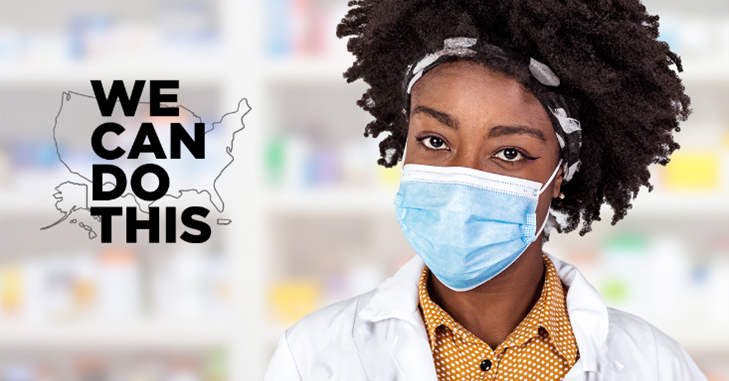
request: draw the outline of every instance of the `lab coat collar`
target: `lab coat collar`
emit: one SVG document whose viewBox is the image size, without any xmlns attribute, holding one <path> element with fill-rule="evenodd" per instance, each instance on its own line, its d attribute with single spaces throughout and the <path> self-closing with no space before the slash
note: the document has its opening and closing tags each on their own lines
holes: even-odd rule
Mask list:
<svg viewBox="0 0 729 381">
<path fill-rule="evenodd" d="M 566 301 L 568 313 L 580 354 L 579 367 L 571 370 L 578 372 L 603 372 L 607 362 L 607 338 L 609 321 L 607 308 L 601 296 L 587 281 L 577 268 L 547 254 L 554 264 L 561 281 L 567 288 Z M 423 262 L 417 254 L 393 276 L 384 281 L 374 292 L 373 296 L 361 309 L 358 315 L 360 322 L 368 326 L 389 319 L 397 319 L 409 323 L 405 331 L 401 328 L 393 338 L 393 346 L 397 345 L 399 335 L 413 329 L 421 330 L 417 336 L 423 336 L 420 345 L 428 346 L 427 335 L 421 316 L 417 313 L 418 299 L 418 281 L 424 266 Z M 393 350 L 393 357 L 401 371 L 405 363 L 397 359 L 399 351 Z M 361 352 L 367 348 L 374 349 L 366 345 L 358 346 Z M 363 337 L 355 337 L 355 341 L 363 341 Z M 614 364 L 613 368 L 619 368 L 621 364 Z M 427 353 L 430 354 L 430 348 L 426 346 Z M 363 359 L 368 357 L 365 353 Z"/>
<path fill-rule="evenodd" d="M 359 317 L 367 321 L 374 322 L 378 322 L 385 319 L 394 318 L 402 320 L 408 320 L 416 309 L 419 302 L 418 295 L 418 281 L 424 267 L 424 263 L 420 257 L 416 255 L 409 261 L 394 275 L 386 280 L 378 286 L 373 297 L 365 307 L 359 312 Z"/>
<path fill-rule="evenodd" d="M 589 284 L 579 270 L 575 267 L 547 254 L 554 264 L 561 281 L 568 289 L 566 296 L 566 301 L 568 313 L 579 351 L 582 365 L 582 371 L 600 373 L 604 371 L 603 366 L 607 364 L 607 340 L 609 321 L 607 307 L 602 298 L 595 288 Z M 615 364 L 618 368 L 620 364 Z"/>
</svg>

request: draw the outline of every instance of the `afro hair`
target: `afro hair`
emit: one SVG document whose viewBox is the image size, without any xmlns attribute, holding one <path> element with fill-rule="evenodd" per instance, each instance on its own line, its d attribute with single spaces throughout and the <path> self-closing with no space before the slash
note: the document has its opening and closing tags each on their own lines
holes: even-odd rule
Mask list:
<svg viewBox="0 0 729 381">
<path fill-rule="evenodd" d="M 463 36 L 476 37 L 496 46 L 512 49 L 546 64 L 561 78 L 560 90 L 577 101 L 582 129 L 581 167 L 572 180 L 562 186 L 565 199 L 553 199 L 552 209 L 566 216 L 566 223 L 558 228 L 559 232 L 576 230 L 582 218 L 581 236 L 590 231 L 592 222 L 600 220 L 600 206 L 606 202 L 614 211 L 612 225 L 623 219 L 642 185 L 652 190 L 648 166 L 655 163 L 665 165 L 669 162 L 668 156 L 680 146 L 673 140 L 673 131 L 679 131 L 679 122 L 686 120 L 690 113 L 690 100 L 672 65 L 682 72 L 681 59 L 670 50 L 668 44 L 658 40 L 658 16 L 649 15 L 639 0 L 447 0 L 355 0 L 349 2 L 350 9 L 337 28 L 337 37 L 350 37 L 346 47 L 357 59 L 344 75 L 348 83 L 361 79 L 370 85 L 357 104 L 376 118 L 366 126 L 364 135 L 376 138 L 382 133 L 389 133 L 380 143 L 380 164 L 391 168 L 401 159 L 407 136 L 408 118 L 403 112 L 404 102 L 402 84 L 408 65 L 423 53 L 440 49 L 445 38 Z M 518 70 L 481 63 L 524 82 L 514 74 Z"/>
</svg>

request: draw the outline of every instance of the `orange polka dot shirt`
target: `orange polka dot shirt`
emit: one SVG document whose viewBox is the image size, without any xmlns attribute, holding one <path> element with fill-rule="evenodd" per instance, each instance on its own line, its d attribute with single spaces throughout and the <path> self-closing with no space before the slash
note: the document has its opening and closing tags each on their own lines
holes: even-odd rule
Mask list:
<svg viewBox="0 0 729 381">
<path fill-rule="evenodd" d="M 509 381 L 539 380 L 543 381 L 562 380 L 578 359 L 578 350 L 567 312 L 565 298 L 565 291 L 552 262 L 547 256 L 543 254 L 545 265 L 545 279 L 540 298 L 530 312 L 507 338 L 494 350 L 459 324 L 446 312 L 429 298 L 427 284 L 429 271 L 426 265 L 419 281 L 419 306 L 427 329 L 436 370 L 439 381 L 486 380 Z"/>
</svg>

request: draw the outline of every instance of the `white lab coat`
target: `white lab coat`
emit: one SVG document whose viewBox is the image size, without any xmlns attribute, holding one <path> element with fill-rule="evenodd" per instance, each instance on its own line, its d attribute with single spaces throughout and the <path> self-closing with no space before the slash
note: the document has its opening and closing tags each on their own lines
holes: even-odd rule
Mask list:
<svg viewBox="0 0 729 381">
<path fill-rule="evenodd" d="M 424 265 L 420 257 L 416 256 L 391 277 L 371 292 L 329 306 L 306 316 L 282 335 L 263 380 L 269 381 L 290 380 L 387 380 L 436 381 L 437 377 L 425 327 L 418 308 L 418 282 Z M 580 355 L 579 359 L 563 380 L 634 380 L 638 381 L 665 380 L 707 380 L 690 357 L 678 343 L 639 317 L 607 307 L 599 294 L 575 267 L 550 256 L 564 285 L 569 288 L 566 297 L 567 308 Z"/>
</svg>

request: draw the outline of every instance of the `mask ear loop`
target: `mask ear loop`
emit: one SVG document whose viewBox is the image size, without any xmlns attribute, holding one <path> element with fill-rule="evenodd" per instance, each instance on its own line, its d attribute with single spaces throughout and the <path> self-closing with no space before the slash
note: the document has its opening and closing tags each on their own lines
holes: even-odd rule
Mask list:
<svg viewBox="0 0 729 381">
<path fill-rule="evenodd" d="M 553 173 L 550 177 L 549 179 L 542 187 L 539 191 L 540 196 L 543 192 L 551 183 L 556 176 L 560 168 L 563 161 L 561 158 Z"/>
<path fill-rule="evenodd" d="M 402 174 L 404 174 L 405 158 L 407 151 L 407 137 L 406 140 L 403 150 L 402 158 L 401 173 Z"/>
<path fill-rule="evenodd" d="M 548 210 L 547 215 L 540 228 L 536 233 L 534 237 L 534 239 L 535 241 L 540 234 L 541 234 L 549 219 L 550 213 Z"/>
<path fill-rule="evenodd" d="M 539 195 L 541 195 L 545 189 L 549 186 L 556 176 L 556 175 L 561 167 L 561 165 L 563 161 L 561 158 L 553 173 L 549 179 L 543 186 L 539 191 Z M 545 226 L 549 219 L 550 212 L 548 210 L 546 217 L 541 226 L 534 236 L 534 241 L 541 234 Z"/>
</svg>

